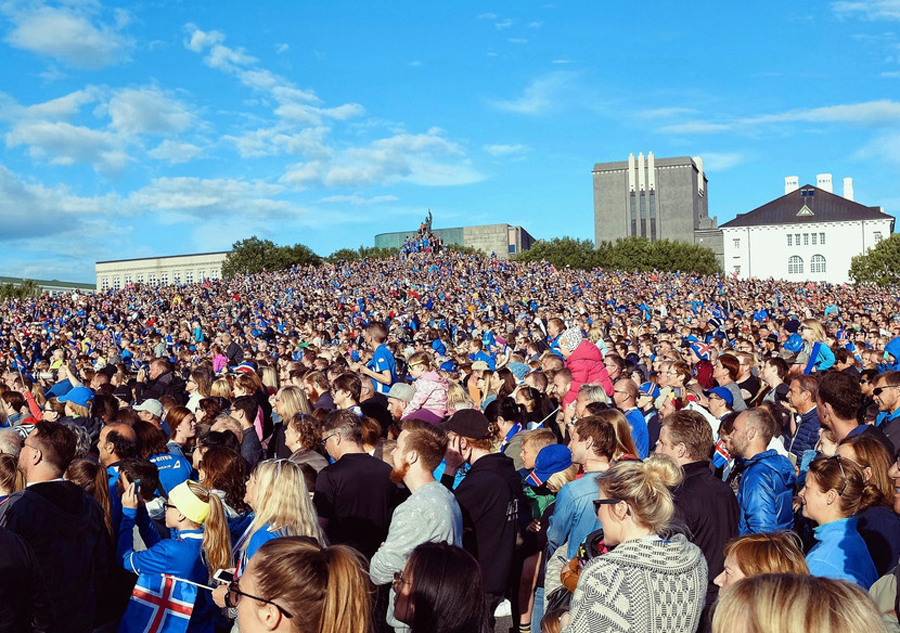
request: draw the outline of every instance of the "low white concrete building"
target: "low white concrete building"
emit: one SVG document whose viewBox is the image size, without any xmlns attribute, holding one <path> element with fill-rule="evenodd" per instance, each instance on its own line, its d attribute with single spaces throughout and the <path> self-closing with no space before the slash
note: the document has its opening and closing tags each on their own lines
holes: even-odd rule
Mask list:
<svg viewBox="0 0 900 633">
<path fill-rule="evenodd" d="M 893 233 L 895 218 L 883 212 L 882 207 L 868 207 L 853 201 L 852 182 L 844 178 L 845 197 L 832 193 L 831 174 L 820 174 L 817 178 L 818 187 L 810 185 L 799 187 L 797 177 L 785 178 L 785 195 L 721 225 L 724 244 L 724 271 L 739 278 L 774 278 L 792 281 L 811 281 L 835 283 L 848 283 L 851 259 L 873 247 Z"/>
<path fill-rule="evenodd" d="M 202 282 L 208 279 L 216 280 L 220 278 L 223 263 L 229 251 L 220 252 L 108 261 L 95 263 L 96 287 L 97 291 L 105 291 L 111 288 L 120 289 L 133 284 L 154 285 L 183 285 Z"/>
</svg>

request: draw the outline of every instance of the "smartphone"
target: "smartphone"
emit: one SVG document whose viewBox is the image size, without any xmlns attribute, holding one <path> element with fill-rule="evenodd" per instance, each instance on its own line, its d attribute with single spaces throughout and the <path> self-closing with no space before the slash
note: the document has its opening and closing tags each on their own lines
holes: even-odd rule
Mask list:
<svg viewBox="0 0 900 633">
<path fill-rule="evenodd" d="M 213 579 L 221 584 L 229 584 L 235 581 L 234 572 L 224 569 L 219 569 L 213 574 Z"/>
<path fill-rule="evenodd" d="M 141 478 L 136 478 L 132 483 L 134 484 L 135 488 L 135 490 L 139 492 L 142 480 Z"/>
</svg>

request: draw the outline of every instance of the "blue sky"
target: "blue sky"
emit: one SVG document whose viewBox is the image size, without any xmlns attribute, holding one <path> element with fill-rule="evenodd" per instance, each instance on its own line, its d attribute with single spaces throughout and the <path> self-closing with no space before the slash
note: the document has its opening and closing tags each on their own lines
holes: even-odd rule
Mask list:
<svg viewBox="0 0 900 633">
<path fill-rule="evenodd" d="M 809 2 L 529 2 L 173 2 L 162 0 L 117 4 L 88 0 L 0 0 L 0 274 L 92 282 L 96 260 L 226 250 L 235 240 L 255 235 L 281 243 L 302 242 L 324 256 L 338 248 L 372 244 L 375 233 L 415 228 L 430 207 L 436 228 L 493 223 L 521 224 L 535 237 L 593 237 L 592 165 L 652 151 L 657 156 L 702 156 L 709 177 L 709 211 L 722 223 L 782 194 L 784 176 L 798 175 L 802 184 L 830 171 L 839 194 L 842 177 L 853 177 L 857 201 L 900 214 L 900 0 Z"/>
</svg>

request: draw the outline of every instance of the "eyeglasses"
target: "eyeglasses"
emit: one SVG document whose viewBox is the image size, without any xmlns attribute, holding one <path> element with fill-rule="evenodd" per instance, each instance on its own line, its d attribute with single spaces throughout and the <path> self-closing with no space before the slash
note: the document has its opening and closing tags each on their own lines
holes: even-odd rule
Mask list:
<svg viewBox="0 0 900 633">
<path fill-rule="evenodd" d="M 411 582 L 406 579 L 402 576 L 401 572 L 395 572 L 393 575 L 392 587 L 396 593 L 398 590 L 398 586 L 405 584 L 411 584 Z"/>
<path fill-rule="evenodd" d="M 607 498 L 605 499 L 595 499 L 592 501 L 595 513 L 598 514 L 601 506 L 606 505 L 612 505 L 625 501 L 620 499 L 614 498 Z"/>
<path fill-rule="evenodd" d="M 900 387 L 900 385 L 883 385 L 885 386 L 878 387 L 873 389 L 872 394 L 875 396 L 879 396 L 887 389 L 892 388 L 896 388 Z"/>
<path fill-rule="evenodd" d="M 33 450 L 40 451 L 42 450 L 38 447 L 28 443 L 29 442 L 23 442 L 23 446 L 25 446 L 32 449 Z"/>
<path fill-rule="evenodd" d="M 163 503 L 164 510 L 172 509 L 173 508 L 177 509 L 178 508 L 174 505 L 169 503 Z"/>
<path fill-rule="evenodd" d="M 339 434 L 335 432 L 328 435 L 324 437 L 322 441 L 323 445 L 327 444 L 328 440 L 337 435 Z"/>
<path fill-rule="evenodd" d="M 237 608 L 241 596 L 247 597 L 257 601 L 275 606 L 282 615 L 291 620 L 292 615 L 282 607 L 273 601 L 249 594 L 241 591 L 237 579 L 228 585 L 228 592 L 225 599 L 226 605 L 230 608 Z"/>
</svg>

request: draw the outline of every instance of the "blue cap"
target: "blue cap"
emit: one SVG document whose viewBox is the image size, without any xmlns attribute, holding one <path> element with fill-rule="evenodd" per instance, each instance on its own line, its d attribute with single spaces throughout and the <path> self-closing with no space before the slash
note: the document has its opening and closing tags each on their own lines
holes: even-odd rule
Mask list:
<svg viewBox="0 0 900 633">
<path fill-rule="evenodd" d="M 724 387 L 718 386 L 709 391 L 709 395 L 715 395 L 719 397 L 727 403 L 731 408 L 734 403 L 734 397 L 731 391 Z"/>
<path fill-rule="evenodd" d="M 659 387 L 655 384 L 651 382 L 645 382 L 640 385 L 638 390 L 640 395 L 650 396 L 655 399 L 659 397 L 660 393 Z"/>
<path fill-rule="evenodd" d="M 799 352 L 803 347 L 803 341 L 799 334 L 793 333 L 785 343 L 784 346 L 785 349 L 793 353 Z"/>
<path fill-rule="evenodd" d="M 525 478 L 525 483 L 534 486 L 541 486 L 554 474 L 562 471 L 570 467 L 572 463 L 572 459 L 571 452 L 568 447 L 560 444 L 552 444 L 542 448 L 535 459 L 535 467 L 529 475 Z"/>
<path fill-rule="evenodd" d="M 59 397 L 58 401 L 63 403 L 68 402 L 81 406 L 88 406 L 94 401 L 94 392 L 89 388 L 83 386 L 74 388 L 64 395 Z"/>
</svg>

